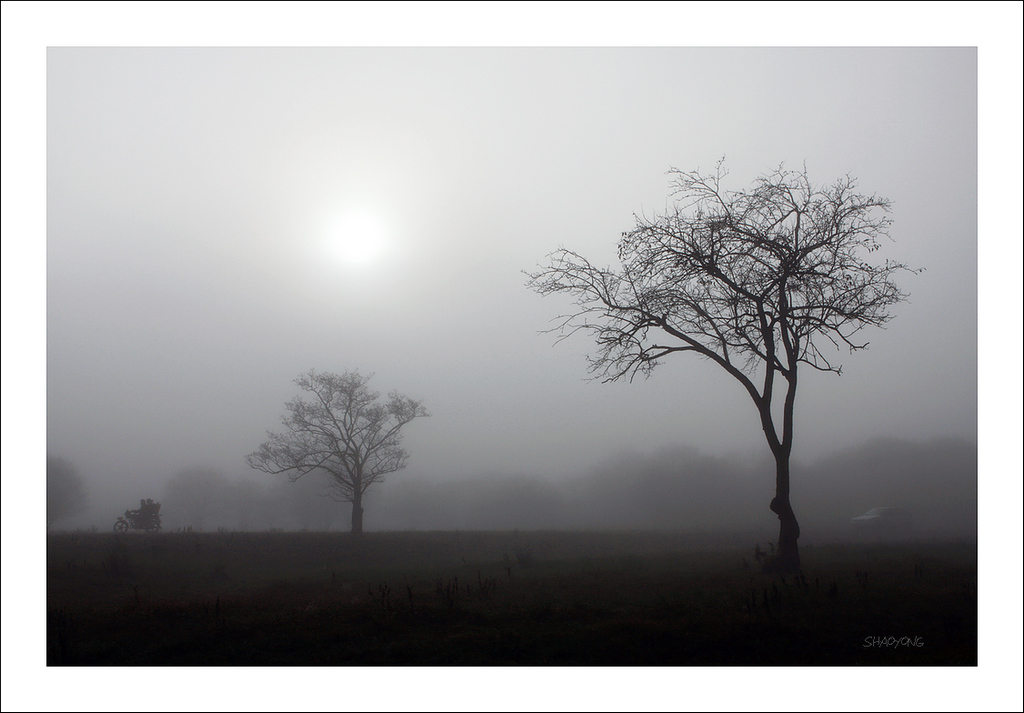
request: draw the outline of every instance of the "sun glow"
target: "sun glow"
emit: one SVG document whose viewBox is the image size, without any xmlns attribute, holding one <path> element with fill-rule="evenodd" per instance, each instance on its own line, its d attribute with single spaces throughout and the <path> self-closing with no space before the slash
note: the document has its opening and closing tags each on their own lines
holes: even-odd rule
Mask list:
<svg viewBox="0 0 1024 713">
<path fill-rule="evenodd" d="M 377 261 L 387 253 L 390 243 L 387 227 L 380 217 L 372 212 L 360 209 L 346 211 L 335 216 L 328 223 L 326 229 L 326 245 L 331 255 L 342 263 L 354 267 L 366 267 Z"/>
</svg>

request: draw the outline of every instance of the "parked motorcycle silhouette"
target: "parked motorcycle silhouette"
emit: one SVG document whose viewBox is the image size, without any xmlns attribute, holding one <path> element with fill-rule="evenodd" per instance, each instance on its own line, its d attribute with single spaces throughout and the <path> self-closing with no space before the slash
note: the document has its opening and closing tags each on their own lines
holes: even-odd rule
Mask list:
<svg viewBox="0 0 1024 713">
<path fill-rule="evenodd" d="M 140 508 L 136 510 L 126 510 L 124 517 L 119 517 L 113 528 L 116 533 L 123 533 L 131 529 L 140 529 L 149 532 L 154 532 L 161 529 L 161 521 L 159 512 L 160 504 L 155 502 L 151 499 L 140 500 Z"/>
</svg>

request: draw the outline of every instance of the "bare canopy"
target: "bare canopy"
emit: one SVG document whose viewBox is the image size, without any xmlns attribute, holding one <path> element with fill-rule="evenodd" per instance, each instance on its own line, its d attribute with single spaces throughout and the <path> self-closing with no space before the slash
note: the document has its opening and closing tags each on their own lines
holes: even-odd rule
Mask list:
<svg viewBox="0 0 1024 713">
<path fill-rule="evenodd" d="M 857 335 L 866 326 L 882 326 L 891 318 L 889 307 L 906 299 L 891 278 L 908 267 L 889 260 L 877 265 L 866 260 L 888 236 L 890 201 L 856 192 L 856 180 L 847 176 L 824 188 L 813 187 L 806 173 L 779 168 L 757 179 L 749 191 L 726 191 L 721 184 L 727 173 L 720 162 L 713 174 L 673 170 L 675 210 L 654 218 L 637 217 L 635 228 L 623 234 L 619 247 L 620 269 L 599 268 L 574 251 L 561 249 L 550 255 L 549 265 L 530 275 L 528 285 L 541 294 L 566 293 L 576 297 L 575 310 L 561 317 L 557 329 L 565 336 L 582 330 L 591 333 L 598 345 L 589 370 L 606 382 L 650 373 L 667 355 L 691 352 L 715 363 L 738 381 L 753 400 L 776 464 L 776 494 L 769 507 L 780 519 L 779 555 L 772 565 L 789 571 L 799 567 L 797 540 L 800 530 L 789 502 L 789 470 L 798 369 L 802 363 L 816 370 L 841 373 L 841 365 L 824 350 L 826 344 L 855 351 L 868 347 Z"/>
<path fill-rule="evenodd" d="M 402 428 L 415 418 L 429 415 L 421 402 L 391 391 L 387 403 L 377 403 L 381 394 L 366 387 L 373 375 L 364 376 L 355 371 L 336 374 L 312 370 L 295 380 L 296 385 L 312 396 L 309 400 L 298 397 L 286 403 L 287 413 L 281 419 L 285 433 L 268 433 L 268 440 L 246 459 L 251 467 L 272 474 L 286 473 L 292 482 L 311 472 L 320 471 L 328 475 L 331 496 L 339 502 L 352 502 L 352 533 L 361 534 L 363 526 L 362 498 L 370 487 L 383 481 L 384 476 L 404 468 L 408 458 L 408 452 L 401 447 Z"/>
</svg>

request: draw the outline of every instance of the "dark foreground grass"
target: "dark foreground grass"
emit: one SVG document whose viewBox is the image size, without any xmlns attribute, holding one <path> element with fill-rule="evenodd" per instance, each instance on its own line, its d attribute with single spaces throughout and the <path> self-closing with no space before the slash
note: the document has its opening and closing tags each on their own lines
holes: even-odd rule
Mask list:
<svg viewBox="0 0 1024 713">
<path fill-rule="evenodd" d="M 972 543 L 925 542 L 837 544 L 802 547 L 803 573 L 796 577 L 763 576 L 754 562 L 754 548 L 691 534 L 649 533 L 367 533 L 360 541 L 339 533 L 274 533 L 56 534 L 48 538 L 48 664 L 53 665 L 473 666 L 506 665 L 558 666 L 797 665 L 977 665 L 976 546 Z"/>
</svg>

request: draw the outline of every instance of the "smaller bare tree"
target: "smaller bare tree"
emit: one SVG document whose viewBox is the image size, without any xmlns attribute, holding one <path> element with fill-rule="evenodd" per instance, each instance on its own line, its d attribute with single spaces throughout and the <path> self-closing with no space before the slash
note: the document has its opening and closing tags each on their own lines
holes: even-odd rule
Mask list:
<svg viewBox="0 0 1024 713">
<path fill-rule="evenodd" d="M 392 391 L 386 403 L 377 403 L 381 394 L 366 387 L 373 375 L 364 376 L 355 371 L 347 371 L 341 375 L 312 370 L 294 381 L 300 388 L 312 396 L 309 400 L 298 397 L 286 403 L 287 414 L 281 418 L 285 433 L 268 433 L 268 440 L 246 459 L 251 468 L 273 474 L 286 473 L 292 482 L 311 472 L 320 471 L 328 475 L 331 497 L 337 501 L 352 503 L 351 532 L 360 535 L 363 530 L 363 495 L 375 484 L 383 482 L 384 476 L 405 467 L 409 454 L 400 446 L 403 427 L 415 418 L 429 416 L 421 402 Z"/>
</svg>

